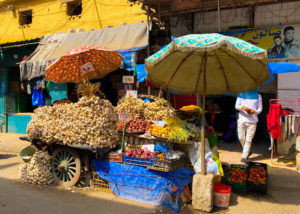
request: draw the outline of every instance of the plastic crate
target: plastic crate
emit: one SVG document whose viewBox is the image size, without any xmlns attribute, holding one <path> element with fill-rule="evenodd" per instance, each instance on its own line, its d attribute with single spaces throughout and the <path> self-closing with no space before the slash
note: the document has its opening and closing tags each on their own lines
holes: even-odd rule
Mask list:
<svg viewBox="0 0 300 214">
<path fill-rule="evenodd" d="M 247 192 L 247 185 L 246 185 L 248 177 L 248 166 L 246 165 L 231 164 L 230 167 L 229 171 L 227 175 L 227 179 L 226 180 L 228 185 L 234 190 L 238 191 Z M 229 181 L 230 176 L 231 172 L 231 170 L 234 168 L 238 168 L 247 170 L 246 171 L 246 177 L 245 181 L 241 183 L 242 182 Z"/>
<path fill-rule="evenodd" d="M 145 167 L 149 166 L 153 166 L 154 164 L 154 160 L 153 158 L 149 159 L 137 158 L 124 155 L 123 156 L 123 162 L 126 164 L 136 165 L 141 166 L 145 166 Z"/>
<path fill-rule="evenodd" d="M 157 157 L 155 157 L 154 160 L 154 167 L 160 169 L 164 169 L 170 171 L 183 167 L 185 164 L 185 158 L 183 157 L 177 160 L 167 160 L 169 159 L 163 160 Z"/>
<path fill-rule="evenodd" d="M 111 191 L 109 183 L 100 177 L 97 173 L 98 172 L 92 171 L 92 175 L 93 179 L 92 180 L 92 184 L 91 186 L 96 190 L 104 191 L 105 192 L 112 193 L 112 191 Z"/>
<path fill-rule="evenodd" d="M 249 175 L 247 179 L 247 190 L 253 192 L 257 192 L 266 194 L 267 192 L 268 183 L 268 179 L 267 164 L 254 162 L 250 162 L 249 165 Z M 251 168 L 263 168 L 265 170 L 266 174 L 266 182 L 265 184 L 257 182 L 252 182 L 248 180 L 250 176 L 250 172 Z"/>
<path fill-rule="evenodd" d="M 112 162 L 123 163 L 123 154 L 119 154 L 115 155 L 111 154 L 109 154 L 105 156 L 104 160 L 106 160 Z"/>
</svg>

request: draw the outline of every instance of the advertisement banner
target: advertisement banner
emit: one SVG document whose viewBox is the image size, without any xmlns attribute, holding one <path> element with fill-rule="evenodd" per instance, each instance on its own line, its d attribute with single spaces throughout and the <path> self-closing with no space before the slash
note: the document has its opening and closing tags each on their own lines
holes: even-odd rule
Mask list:
<svg viewBox="0 0 300 214">
<path fill-rule="evenodd" d="M 268 59 L 278 59 L 282 58 L 289 59 L 300 59 L 300 25 L 284 25 L 286 26 L 272 27 L 268 27 L 252 29 L 248 29 L 228 31 L 222 33 L 222 34 L 235 37 L 241 39 L 268 51 Z"/>
</svg>

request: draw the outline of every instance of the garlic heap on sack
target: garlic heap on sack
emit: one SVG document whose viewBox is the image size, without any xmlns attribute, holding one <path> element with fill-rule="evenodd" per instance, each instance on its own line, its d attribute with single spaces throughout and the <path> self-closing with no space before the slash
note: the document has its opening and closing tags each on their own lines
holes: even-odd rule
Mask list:
<svg viewBox="0 0 300 214">
<path fill-rule="evenodd" d="M 152 96 L 148 97 L 152 99 L 155 101 L 145 103 L 144 101 L 140 99 L 130 98 L 125 98 L 121 99 L 118 103 L 118 106 L 115 108 L 117 113 L 125 113 L 130 114 L 131 119 L 136 117 L 151 121 L 160 120 L 167 120 L 174 112 L 174 110 L 170 105 L 165 99 Z"/>
<path fill-rule="evenodd" d="M 148 102 L 146 103 L 146 107 L 144 112 L 144 116 L 146 120 L 150 120 L 154 121 L 161 120 L 167 120 L 174 112 L 174 110 L 166 100 L 161 98 L 157 98 L 153 100 L 155 101 L 153 102 Z"/>
<path fill-rule="evenodd" d="M 117 113 L 125 113 L 129 114 L 131 118 L 144 118 L 144 117 L 143 113 L 146 106 L 144 101 L 140 99 L 130 98 L 121 98 L 123 99 L 119 100 L 117 107 L 115 109 Z"/>
<path fill-rule="evenodd" d="M 53 178 L 51 160 L 51 156 L 49 156 L 48 152 L 38 151 L 36 151 L 29 163 L 25 163 L 21 164 L 18 177 L 20 178 L 22 183 L 26 183 L 44 185 L 48 185 L 52 183 L 53 182 Z"/>
<path fill-rule="evenodd" d="M 85 144 L 102 148 L 107 146 L 114 147 L 119 143 L 119 138 L 117 130 L 117 123 L 118 119 L 113 106 L 108 100 L 100 99 L 97 95 L 82 96 L 77 103 L 64 104 L 51 106 L 41 107 L 36 109 L 31 121 L 27 127 L 27 134 L 30 140 L 35 139 L 39 139 L 50 144 L 54 142 Z"/>
</svg>

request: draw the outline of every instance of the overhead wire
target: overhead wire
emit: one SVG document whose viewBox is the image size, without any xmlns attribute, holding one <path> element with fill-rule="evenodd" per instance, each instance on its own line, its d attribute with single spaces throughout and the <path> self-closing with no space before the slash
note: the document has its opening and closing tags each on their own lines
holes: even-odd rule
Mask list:
<svg viewBox="0 0 300 214">
<path fill-rule="evenodd" d="M 13 21 L 18 25 L 20 24 L 15 20 L 14 19 L 12 16 L 9 24 L 8 24 L 6 29 L 2 35 L 0 36 L 0 40 L 6 35 L 7 31 L 7 30 L 10 26 L 12 21 Z M 52 30 L 51 29 L 47 31 L 43 31 L 35 29 L 37 31 L 41 32 L 45 34 L 52 32 L 54 31 Z M 54 30 L 57 30 L 62 27 L 68 24 L 69 20 L 67 20 L 65 21 L 67 22 L 62 25 L 57 29 L 55 28 Z M 60 20 L 58 20 L 57 24 L 62 21 Z M 61 11 L 60 13 L 64 12 L 65 11 Z M 29 29 L 34 29 L 35 28 L 30 27 L 32 28 Z M 86 1 L 89 2 L 90 2 L 90 0 Z M 91 6 L 90 4 L 89 9 Z M 73 10 L 71 12 L 75 9 L 74 7 Z M 23 30 L 22 28 L 21 30 Z"/>
<path fill-rule="evenodd" d="M 62 21 L 58 20 L 56 24 L 49 30 L 43 30 L 37 29 L 30 27 L 30 29 L 46 34 L 49 33 L 54 33 L 52 32 L 57 31 L 60 29 L 64 26 L 72 24 L 73 23 L 69 21 L 71 20 L 65 20 L 61 25 L 57 25 Z M 33 8 L 32 10 L 33 14 L 32 17 L 46 16 L 50 14 L 51 15 L 57 14 L 65 12 L 66 11 L 59 11 L 51 13 L 43 14 L 35 14 L 38 12 L 46 9 L 51 5 L 56 4 L 56 2 L 48 2 L 46 6 L 37 10 Z M 91 3 L 85 8 L 81 10 L 83 11 L 79 16 L 85 15 L 93 5 L 90 0 L 88 0 L 86 4 Z M 109 4 L 96 1 L 96 3 L 105 6 L 123 6 L 130 7 L 130 5 L 128 4 Z M 6 29 L 0 37 L 0 40 L 6 35 L 7 31 L 11 24 L 11 22 L 15 21 L 17 25 L 18 23 L 12 16 L 10 20 L 10 21 L 6 28 Z M 94 20 L 96 21 L 84 21 L 81 23 L 97 23 L 98 21 Z M 29 8 L 28 4 L 27 6 L 23 5 L 24 6 L 20 6 L 20 8 Z M 140 14 L 134 14 L 126 17 L 129 18 L 134 16 L 138 15 Z M 0 28 L 3 23 L 4 25 L 3 19 L 6 17 L 3 17 L 1 21 Z M 124 18 L 122 17 L 118 18 L 114 20 L 119 20 Z M 75 7 L 74 7 L 71 12 L 75 10 L 77 8 Z M 105 21 L 110 19 L 102 19 L 102 21 Z M 21 14 L 21 16 L 27 16 L 22 14 Z M 81 1 L 78 5 L 82 3 Z"/>
<path fill-rule="evenodd" d="M 274 16 L 285 18 L 289 17 L 295 14 L 300 7 L 300 4 L 299 4 L 295 7 L 294 11 L 287 15 L 278 15 L 276 14 L 270 9 L 265 5 L 263 7 L 267 9 L 269 13 L 270 13 Z"/>
<path fill-rule="evenodd" d="M 52 32 L 56 31 L 64 26 L 72 24 L 69 20 L 67 20 L 61 25 L 58 26 L 60 27 L 50 29 L 48 32 Z M 85 15 L 88 11 L 93 5 L 94 4 L 90 1 L 92 0 L 89 0 L 87 1 L 92 3 L 87 7 L 86 6 L 85 11 L 84 10 L 81 14 L 81 16 Z M 60 23 L 60 20 L 59 21 Z"/>
<path fill-rule="evenodd" d="M 1 41 L 8 31 L 7 31 L 10 26 L 12 21 L 13 21 L 13 17 L 11 17 L 10 22 L 6 27 L 6 28 L 4 32 L 0 37 L 0 41 Z"/>
</svg>

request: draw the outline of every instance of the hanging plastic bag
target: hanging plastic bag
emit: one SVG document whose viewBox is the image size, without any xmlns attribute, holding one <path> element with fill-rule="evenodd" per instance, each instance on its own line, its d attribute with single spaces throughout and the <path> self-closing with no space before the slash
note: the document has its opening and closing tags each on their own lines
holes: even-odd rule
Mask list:
<svg viewBox="0 0 300 214">
<path fill-rule="evenodd" d="M 171 128 L 186 128 L 187 122 L 186 122 L 175 116 L 170 117 L 166 122 L 166 125 Z"/>
<path fill-rule="evenodd" d="M 217 165 L 218 166 L 219 174 L 220 176 L 224 176 L 224 174 L 222 166 L 221 161 L 220 161 L 218 156 L 217 153 L 213 152 L 212 154 L 212 158 Z"/>
<path fill-rule="evenodd" d="M 42 91 L 37 89 L 37 86 L 35 86 L 34 89 L 32 96 L 32 105 L 35 106 L 44 106 L 45 104 L 45 99 L 43 94 Z"/>
<path fill-rule="evenodd" d="M 29 83 L 27 85 L 27 94 L 31 94 L 32 92 L 31 91 L 31 87 Z"/>
<path fill-rule="evenodd" d="M 194 142 L 189 148 L 190 159 L 195 171 L 195 173 L 201 173 L 201 143 L 199 142 Z M 206 172 L 215 175 L 220 175 L 218 164 L 213 160 L 213 154 L 211 151 L 208 140 L 206 138 L 205 141 L 205 152 L 206 150 L 205 158 Z"/>
</svg>

